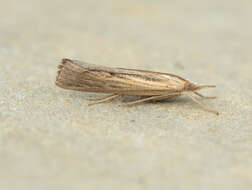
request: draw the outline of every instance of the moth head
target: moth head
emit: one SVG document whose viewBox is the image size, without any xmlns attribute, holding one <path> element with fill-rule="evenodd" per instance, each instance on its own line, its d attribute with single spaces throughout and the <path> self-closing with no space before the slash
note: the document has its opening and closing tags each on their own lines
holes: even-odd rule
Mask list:
<svg viewBox="0 0 252 190">
<path fill-rule="evenodd" d="M 200 90 L 204 88 L 214 88 L 217 86 L 213 85 L 198 85 L 194 83 L 190 82 L 189 82 L 185 84 L 185 90 L 188 91 L 196 91 Z"/>
<path fill-rule="evenodd" d="M 187 81 L 186 82 L 184 88 L 185 91 L 195 91 L 196 90 L 198 86 L 195 84 L 191 82 Z"/>
</svg>

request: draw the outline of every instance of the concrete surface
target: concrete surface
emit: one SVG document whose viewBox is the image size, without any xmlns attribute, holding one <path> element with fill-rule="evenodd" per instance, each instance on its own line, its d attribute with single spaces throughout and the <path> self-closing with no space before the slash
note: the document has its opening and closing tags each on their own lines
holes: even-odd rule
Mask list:
<svg viewBox="0 0 252 190">
<path fill-rule="evenodd" d="M 169 189 L 176 190 L 185 189 L 189 190 L 200 189 L 229 189 L 252 189 L 252 31 L 252 3 L 248 0 L 176 1 L 154 0 L 100 1 L 96 0 L 62 1 L 2 0 L 0 10 L 0 167 L 0 190 L 54 189 L 75 189 Z M 91 107 L 87 106 L 87 97 L 100 95 L 65 90 L 55 87 L 54 82 L 58 64 L 63 57 L 73 58 L 93 63 L 111 66 L 144 69 L 174 73 L 201 84 L 216 84 L 218 88 L 206 90 L 202 93 L 209 95 L 218 95 L 218 100 L 203 100 L 207 104 L 221 113 L 218 117 L 204 110 L 187 98 L 181 98 L 174 102 L 152 104 L 148 103 L 129 107 L 119 107 L 120 99 Z"/>
</svg>

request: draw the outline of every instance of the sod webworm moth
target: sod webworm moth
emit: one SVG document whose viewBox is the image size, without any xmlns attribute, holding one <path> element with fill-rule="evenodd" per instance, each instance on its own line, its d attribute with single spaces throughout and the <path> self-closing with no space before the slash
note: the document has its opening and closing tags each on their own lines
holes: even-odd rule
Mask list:
<svg viewBox="0 0 252 190">
<path fill-rule="evenodd" d="M 94 99 L 89 105 L 100 103 L 125 95 L 130 95 L 139 96 L 140 98 L 134 101 L 125 103 L 127 105 L 129 105 L 152 100 L 158 101 L 172 99 L 182 95 L 186 96 L 198 104 L 205 109 L 218 115 L 219 113 L 205 105 L 192 95 L 196 95 L 202 98 L 211 99 L 216 97 L 205 96 L 196 91 L 206 88 L 212 88 L 216 85 L 197 85 L 181 77 L 171 74 L 150 71 L 129 69 L 117 68 L 113 68 L 86 63 L 75 60 L 63 59 L 61 63 L 58 67 L 58 71 L 56 79 L 56 85 L 65 89 L 99 93 L 113 94 L 102 98 Z"/>
</svg>

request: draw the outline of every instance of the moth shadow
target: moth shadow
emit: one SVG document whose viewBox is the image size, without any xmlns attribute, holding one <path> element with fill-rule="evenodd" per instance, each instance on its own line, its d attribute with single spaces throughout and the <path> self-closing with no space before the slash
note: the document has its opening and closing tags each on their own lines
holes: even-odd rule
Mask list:
<svg viewBox="0 0 252 190">
<path fill-rule="evenodd" d="M 189 101 L 189 99 L 185 97 L 176 97 L 161 99 L 148 100 L 144 101 L 145 98 L 154 97 L 152 96 L 139 96 L 141 97 L 137 96 L 123 96 L 121 99 L 121 101 L 127 103 L 136 101 L 140 100 L 144 100 L 138 104 L 140 104 L 144 103 L 159 104 L 172 103 L 183 104 Z"/>
<path fill-rule="evenodd" d="M 150 100 L 150 103 L 157 103 L 164 104 L 168 103 L 171 104 L 183 104 L 189 102 L 189 99 L 185 97 L 177 97 L 175 98 L 170 99 L 156 100 Z"/>
</svg>

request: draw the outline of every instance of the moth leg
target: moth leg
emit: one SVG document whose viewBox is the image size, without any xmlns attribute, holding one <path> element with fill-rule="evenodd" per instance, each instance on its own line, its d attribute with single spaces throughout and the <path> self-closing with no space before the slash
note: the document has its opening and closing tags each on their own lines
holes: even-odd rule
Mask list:
<svg viewBox="0 0 252 190">
<path fill-rule="evenodd" d="M 100 103 L 113 99 L 120 96 L 121 95 L 115 94 L 114 94 L 101 98 L 98 99 L 94 102 L 88 103 L 88 107 L 89 106 Z"/>
<path fill-rule="evenodd" d="M 120 97 L 119 97 L 122 102 L 125 97 L 125 95 L 120 95 Z"/>
<path fill-rule="evenodd" d="M 157 98 L 155 99 L 150 100 L 155 103 L 158 102 L 162 102 L 163 101 L 175 99 L 178 95 L 173 95 L 169 96 L 167 95 L 164 97 Z M 140 96 L 139 100 L 145 99 L 150 97 L 154 97 L 152 96 Z"/>
<path fill-rule="evenodd" d="M 160 102 L 168 100 L 174 100 L 175 98 L 179 96 L 180 95 L 170 95 L 170 96 L 158 98 L 152 101 L 155 102 Z"/>
<path fill-rule="evenodd" d="M 213 96 L 205 96 L 197 92 L 192 92 L 195 94 L 201 97 L 201 98 L 208 99 L 215 99 L 217 97 Z"/>
<path fill-rule="evenodd" d="M 161 98 L 169 97 L 171 95 L 160 95 L 156 96 L 153 96 L 145 98 L 140 99 L 135 101 L 125 103 L 122 105 L 130 105 L 137 104 L 138 103 L 147 101 L 152 100 L 157 100 Z"/>
<path fill-rule="evenodd" d="M 86 100 L 91 101 L 98 101 L 103 99 L 114 95 L 115 94 L 106 96 L 98 97 L 87 97 Z"/>
<path fill-rule="evenodd" d="M 208 111 L 209 111 L 216 114 L 217 115 L 219 115 L 219 111 L 218 113 L 217 111 L 212 109 L 198 100 L 189 94 L 184 94 L 187 96 L 193 100 L 193 101 L 197 103 L 202 107 Z"/>
<path fill-rule="evenodd" d="M 105 96 L 96 98 L 97 97 L 93 98 L 95 97 L 90 97 L 86 98 L 86 100 L 91 101 L 96 101 L 103 100 L 103 99 L 114 95 L 107 95 L 109 96 Z M 120 97 L 122 100 L 125 96 L 124 95 L 120 95 Z"/>
</svg>

